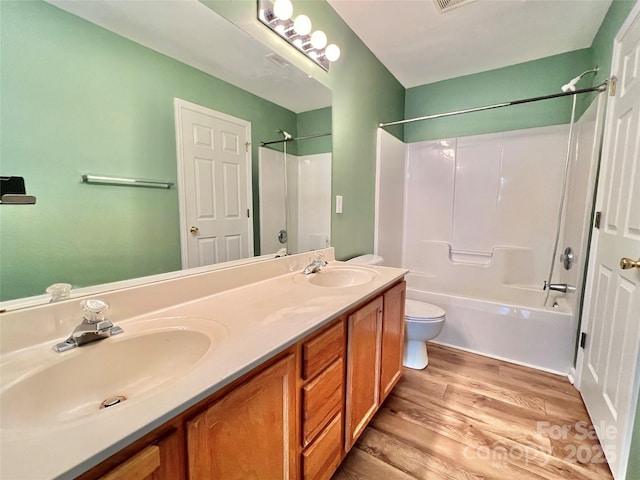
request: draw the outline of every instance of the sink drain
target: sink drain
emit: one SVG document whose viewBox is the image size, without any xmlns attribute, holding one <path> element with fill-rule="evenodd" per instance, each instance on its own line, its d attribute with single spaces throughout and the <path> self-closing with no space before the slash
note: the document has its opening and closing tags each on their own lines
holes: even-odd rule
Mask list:
<svg viewBox="0 0 640 480">
<path fill-rule="evenodd" d="M 122 395 L 118 395 L 118 396 L 109 397 L 100 404 L 100 409 L 108 408 L 123 402 L 127 400 L 127 397 Z"/>
</svg>

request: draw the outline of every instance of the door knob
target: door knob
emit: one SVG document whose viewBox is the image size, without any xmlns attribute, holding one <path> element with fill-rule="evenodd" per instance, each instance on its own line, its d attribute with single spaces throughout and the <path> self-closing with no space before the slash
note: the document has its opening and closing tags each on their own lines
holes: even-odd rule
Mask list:
<svg viewBox="0 0 640 480">
<path fill-rule="evenodd" d="M 620 267 L 623 269 L 630 269 L 635 267 L 636 268 L 640 270 L 640 258 L 636 261 L 633 260 L 629 258 L 623 257 L 620 261 Z"/>
<path fill-rule="evenodd" d="M 196 226 L 191 226 L 190 229 L 190 233 L 195 234 L 199 232 L 199 228 Z"/>
</svg>

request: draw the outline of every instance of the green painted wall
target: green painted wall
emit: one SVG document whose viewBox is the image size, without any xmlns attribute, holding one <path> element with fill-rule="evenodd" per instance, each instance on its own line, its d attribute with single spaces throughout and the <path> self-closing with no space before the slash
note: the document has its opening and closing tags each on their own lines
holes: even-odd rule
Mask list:
<svg viewBox="0 0 640 480">
<path fill-rule="evenodd" d="M 640 400 L 636 406 L 635 419 L 630 450 L 629 463 L 628 463 L 626 480 L 640 480 Z"/>
<path fill-rule="evenodd" d="M 180 269 L 179 226 L 177 189 L 165 190 L 87 185 L 79 183 L 82 172 L 176 181 L 173 97 L 179 97 L 252 122 L 254 192 L 257 192 L 258 146 L 261 140 L 274 138 L 274 124 L 297 135 L 297 116 L 292 112 L 107 31 L 41 1 L 0 1 L 1 84 L 0 82 L 2 138 L 0 149 L 0 174 L 25 176 L 28 193 L 38 196 L 35 206 L 0 206 L 0 296 L 2 300 L 44 293 L 46 285 L 61 281 L 83 286 Z M 259 233 L 258 194 L 254 194 L 254 233 Z M 260 246 L 256 237 L 256 254 Z"/>
<path fill-rule="evenodd" d="M 298 114 L 297 119 L 297 132 L 299 137 L 303 137 L 307 135 L 313 135 L 323 133 L 331 133 L 332 129 L 332 108 L 324 108 Z M 332 152 L 332 136 L 325 136 L 327 137 L 312 138 L 293 143 L 298 143 L 297 150 L 297 155 L 305 155 Z"/>
<path fill-rule="evenodd" d="M 596 66 L 600 67 L 597 74 L 585 76 L 578 87 L 595 86 L 609 76 L 612 57 L 613 38 L 637 0 L 614 0 L 590 48 L 579 50 L 506 67 L 407 89 L 405 104 L 405 118 L 409 118 L 499 103 L 506 101 L 546 95 L 559 92 L 561 86 L 577 75 Z M 413 123 L 405 125 L 404 142 L 412 142 L 457 136 L 471 135 L 566 123 L 570 120 L 571 102 L 569 97 L 519 106 L 474 113 L 441 119 Z M 577 113 L 578 119 L 595 97 L 595 93 L 578 96 Z"/>
<path fill-rule="evenodd" d="M 600 66 L 600 70 L 597 75 L 598 83 L 608 77 L 612 61 L 613 43 L 615 36 L 632 9 L 638 0 L 613 0 L 612 4 L 606 15 L 604 20 L 594 38 L 592 46 L 596 63 Z"/>
<path fill-rule="evenodd" d="M 339 45 L 342 53 L 340 60 L 332 65 L 327 73 L 270 31 L 256 19 L 256 3 L 252 0 L 235 1 L 231 0 L 201 0 L 204 4 L 217 11 L 285 58 L 331 89 L 333 93 L 332 146 L 332 190 L 335 203 L 335 195 L 342 195 L 344 200 L 344 214 L 332 214 L 332 242 L 338 259 L 346 259 L 356 255 L 373 252 L 376 142 L 376 131 L 378 123 L 403 118 L 405 89 L 374 56 L 336 13 L 325 0 L 294 0 L 294 12 L 308 14 L 316 27 L 324 30 L 330 41 Z M 393 133 L 401 138 L 403 129 L 395 128 Z"/>
<path fill-rule="evenodd" d="M 591 48 L 576 51 L 480 73 L 451 79 L 408 89 L 406 94 L 405 119 L 495 104 L 515 100 L 558 93 L 569 80 L 584 71 L 593 67 L 594 59 Z M 571 101 L 568 97 L 545 101 L 407 124 L 405 128 L 405 142 L 411 142 L 529 128 L 548 125 L 569 123 L 571 111 Z M 591 79 L 585 78 L 581 86 L 590 86 Z"/>
</svg>

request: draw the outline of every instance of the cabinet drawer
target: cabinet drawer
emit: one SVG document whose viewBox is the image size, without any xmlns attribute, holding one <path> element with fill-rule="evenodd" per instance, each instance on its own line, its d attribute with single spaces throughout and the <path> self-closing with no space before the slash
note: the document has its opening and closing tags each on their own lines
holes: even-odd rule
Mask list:
<svg viewBox="0 0 640 480">
<path fill-rule="evenodd" d="M 100 480 L 152 480 L 154 472 L 160 469 L 161 464 L 160 455 L 160 447 L 153 445 L 148 447 L 107 474 L 101 477 Z"/>
<path fill-rule="evenodd" d="M 343 356 L 345 345 L 344 323 L 341 319 L 333 326 L 306 342 L 302 346 L 302 377 L 306 380 L 313 377 L 324 369 L 333 361 L 337 358 Z"/>
<path fill-rule="evenodd" d="M 302 388 L 302 443 L 303 447 L 307 446 L 337 413 L 342 410 L 343 394 L 343 360 L 340 358 L 332 364 L 320 375 Z"/>
<path fill-rule="evenodd" d="M 326 428 L 314 442 L 303 452 L 302 456 L 303 480 L 326 480 L 330 479 L 340 463 L 342 454 L 341 450 L 342 442 L 342 416 L 339 412 Z"/>
</svg>

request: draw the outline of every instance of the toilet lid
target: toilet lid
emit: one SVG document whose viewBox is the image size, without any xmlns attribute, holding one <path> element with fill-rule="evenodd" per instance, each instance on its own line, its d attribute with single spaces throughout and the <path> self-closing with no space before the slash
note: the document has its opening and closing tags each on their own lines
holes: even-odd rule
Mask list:
<svg viewBox="0 0 640 480">
<path fill-rule="evenodd" d="M 423 319 L 431 319 L 440 318 L 445 316 L 445 311 L 440 307 L 427 303 L 415 300 L 407 299 L 405 302 L 405 317 L 418 320 Z"/>
</svg>

